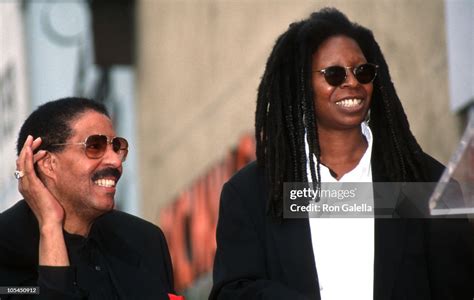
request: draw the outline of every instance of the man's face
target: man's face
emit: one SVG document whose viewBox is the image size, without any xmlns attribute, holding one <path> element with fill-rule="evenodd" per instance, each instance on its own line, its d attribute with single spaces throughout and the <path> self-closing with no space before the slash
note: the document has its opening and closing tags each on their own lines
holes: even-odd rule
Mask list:
<svg viewBox="0 0 474 300">
<path fill-rule="evenodd" d="M 54 158 L 54 170 L 55 174 L 54 185 L 55 195 L 63 206 L 67 214 L 75 214 L 81 218 L 86 219 L 92 219 L 97 217 L 114 208 L 114 197 L 116 189 L 116 185 L 122 172 L 122 162 L 118 153 L 114 152 L 111 145 L 108 145 L 105 153 L 102 157 L 94 159 L 88 158 L 85 153 L 84 145 L 66 145 L 64 149 L 60 152 L 51 154 Z M 116 136 L 111 120 L 106 116 L 100 113 L 94 111 L 88 110 L 71 123 L 72 135 L 65 143 L 83 143 L 88 136 L 98 134 L 107 136 L 111 138 Z"/>
</svg>

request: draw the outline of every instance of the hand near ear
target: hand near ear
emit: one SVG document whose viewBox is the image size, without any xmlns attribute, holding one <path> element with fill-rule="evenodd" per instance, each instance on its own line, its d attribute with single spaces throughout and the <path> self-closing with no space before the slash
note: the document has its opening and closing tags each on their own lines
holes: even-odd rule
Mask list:
<svg viewBox="0 0 474 300">
<path fill-rule="evenodd" d="M 37 154 L 33 155 L 33 151 L 38 148 L 41 143 L 41 137 L 34 140 L 32 136 L 28 136 L 16 162 L 17 170 L 23 171 L 24 175 L 23 177 L 19 179 L 19 190 L 34 213 L 38 221 L 40 227 L 47 225 L 59 225 L 62 227 L 64 216 L 64 210 L 58 201 L 50 192 L 38 177 L 35 171 L 34 164 L 47 156 L 47 151 L 39 151 Z"/>
<path fill-rule="evenodd" d="M 37 218 L 40 232 L 39 265 L 58 266 L 65 266 L 69 264 L 63 233 L 63 224 L 65 216 L 64 210 L 60 203 L 52 194 L 38 177 L 35 171 L 34 165 L 38 162 L 42 163 L 42 160 L 47 159 L 49 154 L 45 151 L 39 151 L 34 156 L 33 151 L 38 148 L 41 143 L 41 137 L 34 140 L 32 136 L 28 136 L 16 162 L 17 170 L 22 171 L 25 175 L 19 179 L 19 190 Z"/>
</svg>

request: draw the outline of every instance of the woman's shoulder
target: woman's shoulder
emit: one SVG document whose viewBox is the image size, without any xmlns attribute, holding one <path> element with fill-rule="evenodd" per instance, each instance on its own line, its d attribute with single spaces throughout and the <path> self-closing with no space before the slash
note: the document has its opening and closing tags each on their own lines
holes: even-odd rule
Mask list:
<svg viewBox="0 0 474 300">
<path fill-rule="evenodd" d="M 266 193 L 267 189 L 266 189 L 264 173 L 263 169 L 254 161 L 245 166 L 233 175 L 225 184 L 222 191 L 221 202 L 226 203 L 234 203 L 237 201 L 248 210 L 257 211 L 264 210 L 267 197 Z"/>
<path fill-rule="evenodd" d="M 430 177 L 429 180 L 434 182 L 439 180 L 445 169 L 445 166 L 436 159 L 424 152 L 421 152 L 420 156 L 420 160 L 423 165 L 422 166 L 424 169 L 426 174 Z"/>
<path fill-rule="evenodd" d="M 238 171 L 228 180 L 227 184 L 232 186 L 236 189 L 241 190 L 253 189 L 258 186 L 260 186 L 265 182 L 263 169 L 258 165 L 256 161 L 253 161 L 248 164 Z"/>
</svg>

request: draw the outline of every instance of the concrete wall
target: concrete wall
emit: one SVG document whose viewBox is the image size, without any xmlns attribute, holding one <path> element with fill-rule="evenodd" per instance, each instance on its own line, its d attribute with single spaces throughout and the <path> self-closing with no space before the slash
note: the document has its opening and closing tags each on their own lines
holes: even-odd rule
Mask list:
<svg viewBox="0 0 474 300">
<path fill-rule="evenodd" d="M 10 1 L 4 3 L 0 2 L 0 142 L 0 212 L 9 207 L 20 199 L 16 180 L 12 175 L 16 168 L 16 141 L 18 132 L 26 115 L 29 104 L 29 97 L 27 89 L 27 82 L 28 78 L 26 66 L 24 33 L 23 18 L 21 11 L 21 6 L 19 1 Z"/>
<path fill-rule="evenodd" d="M 278 35 L 286 29 L 289 23 L 306 17 L 313 11 L 325 6 L 334 6 L 346 13 L 350 19 L 372 29 L 387 59 L 395 85 L 404 105 L 414 133 L 425 150 L 445 163 L 458 142 L 459 132 L 457 119 L 449 110 L 444 11 L 443 1 L 406 0 L 396 1 L 389 0 L 303 1 L 265 1 L 261 0 L 217 1 L 208 0 L 176 1 L 143 0 L 138 2 L 137 79 L 137 103 L 139 170 L 143 201 L 142 214 L 145 218 L 156 222 L 159 209 L 170 201 L 186 186 L 226 153 L 228 149 L 236 144 L 241 133 L 253 130 L 256 95 L 256 90 L 268 55 Z"/>
</svg>

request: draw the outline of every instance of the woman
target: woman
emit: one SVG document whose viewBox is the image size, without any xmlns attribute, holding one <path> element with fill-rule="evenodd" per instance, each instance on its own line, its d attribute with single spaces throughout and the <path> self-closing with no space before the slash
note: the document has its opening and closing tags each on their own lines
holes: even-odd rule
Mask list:
<svg viewBox="0 0 474 300">
<path fill-rule="evenodd" d="M 370 30 L 351 22 L 336 9 L 324 9 L 293 25 L 278 39 L 268 60 L 258 93 L 256 117 L 257 162 L 244 168 L 225 184 L 222 191 L 217 234 L 217 249 L 214 268 L 214 285 L 209 299 L 473 299 L 473 259 L 471 247 L 472 238 L 464 221 L 403 218 L 405 213 L 396 206 L 390 214 L 403 217 L 399 219 L 284 219 L 283 182 L 314 182 L 319 186 L 323 182 L 433 182 L 438 180 L 444 167 L 423 152 L 410 130 L 407 119 L 390 78 L 387 64 Z M 374 196 L 375 208 L 379 198 Z M 419 202 L 428 199 L 410 199 Z"/>
</svg>

